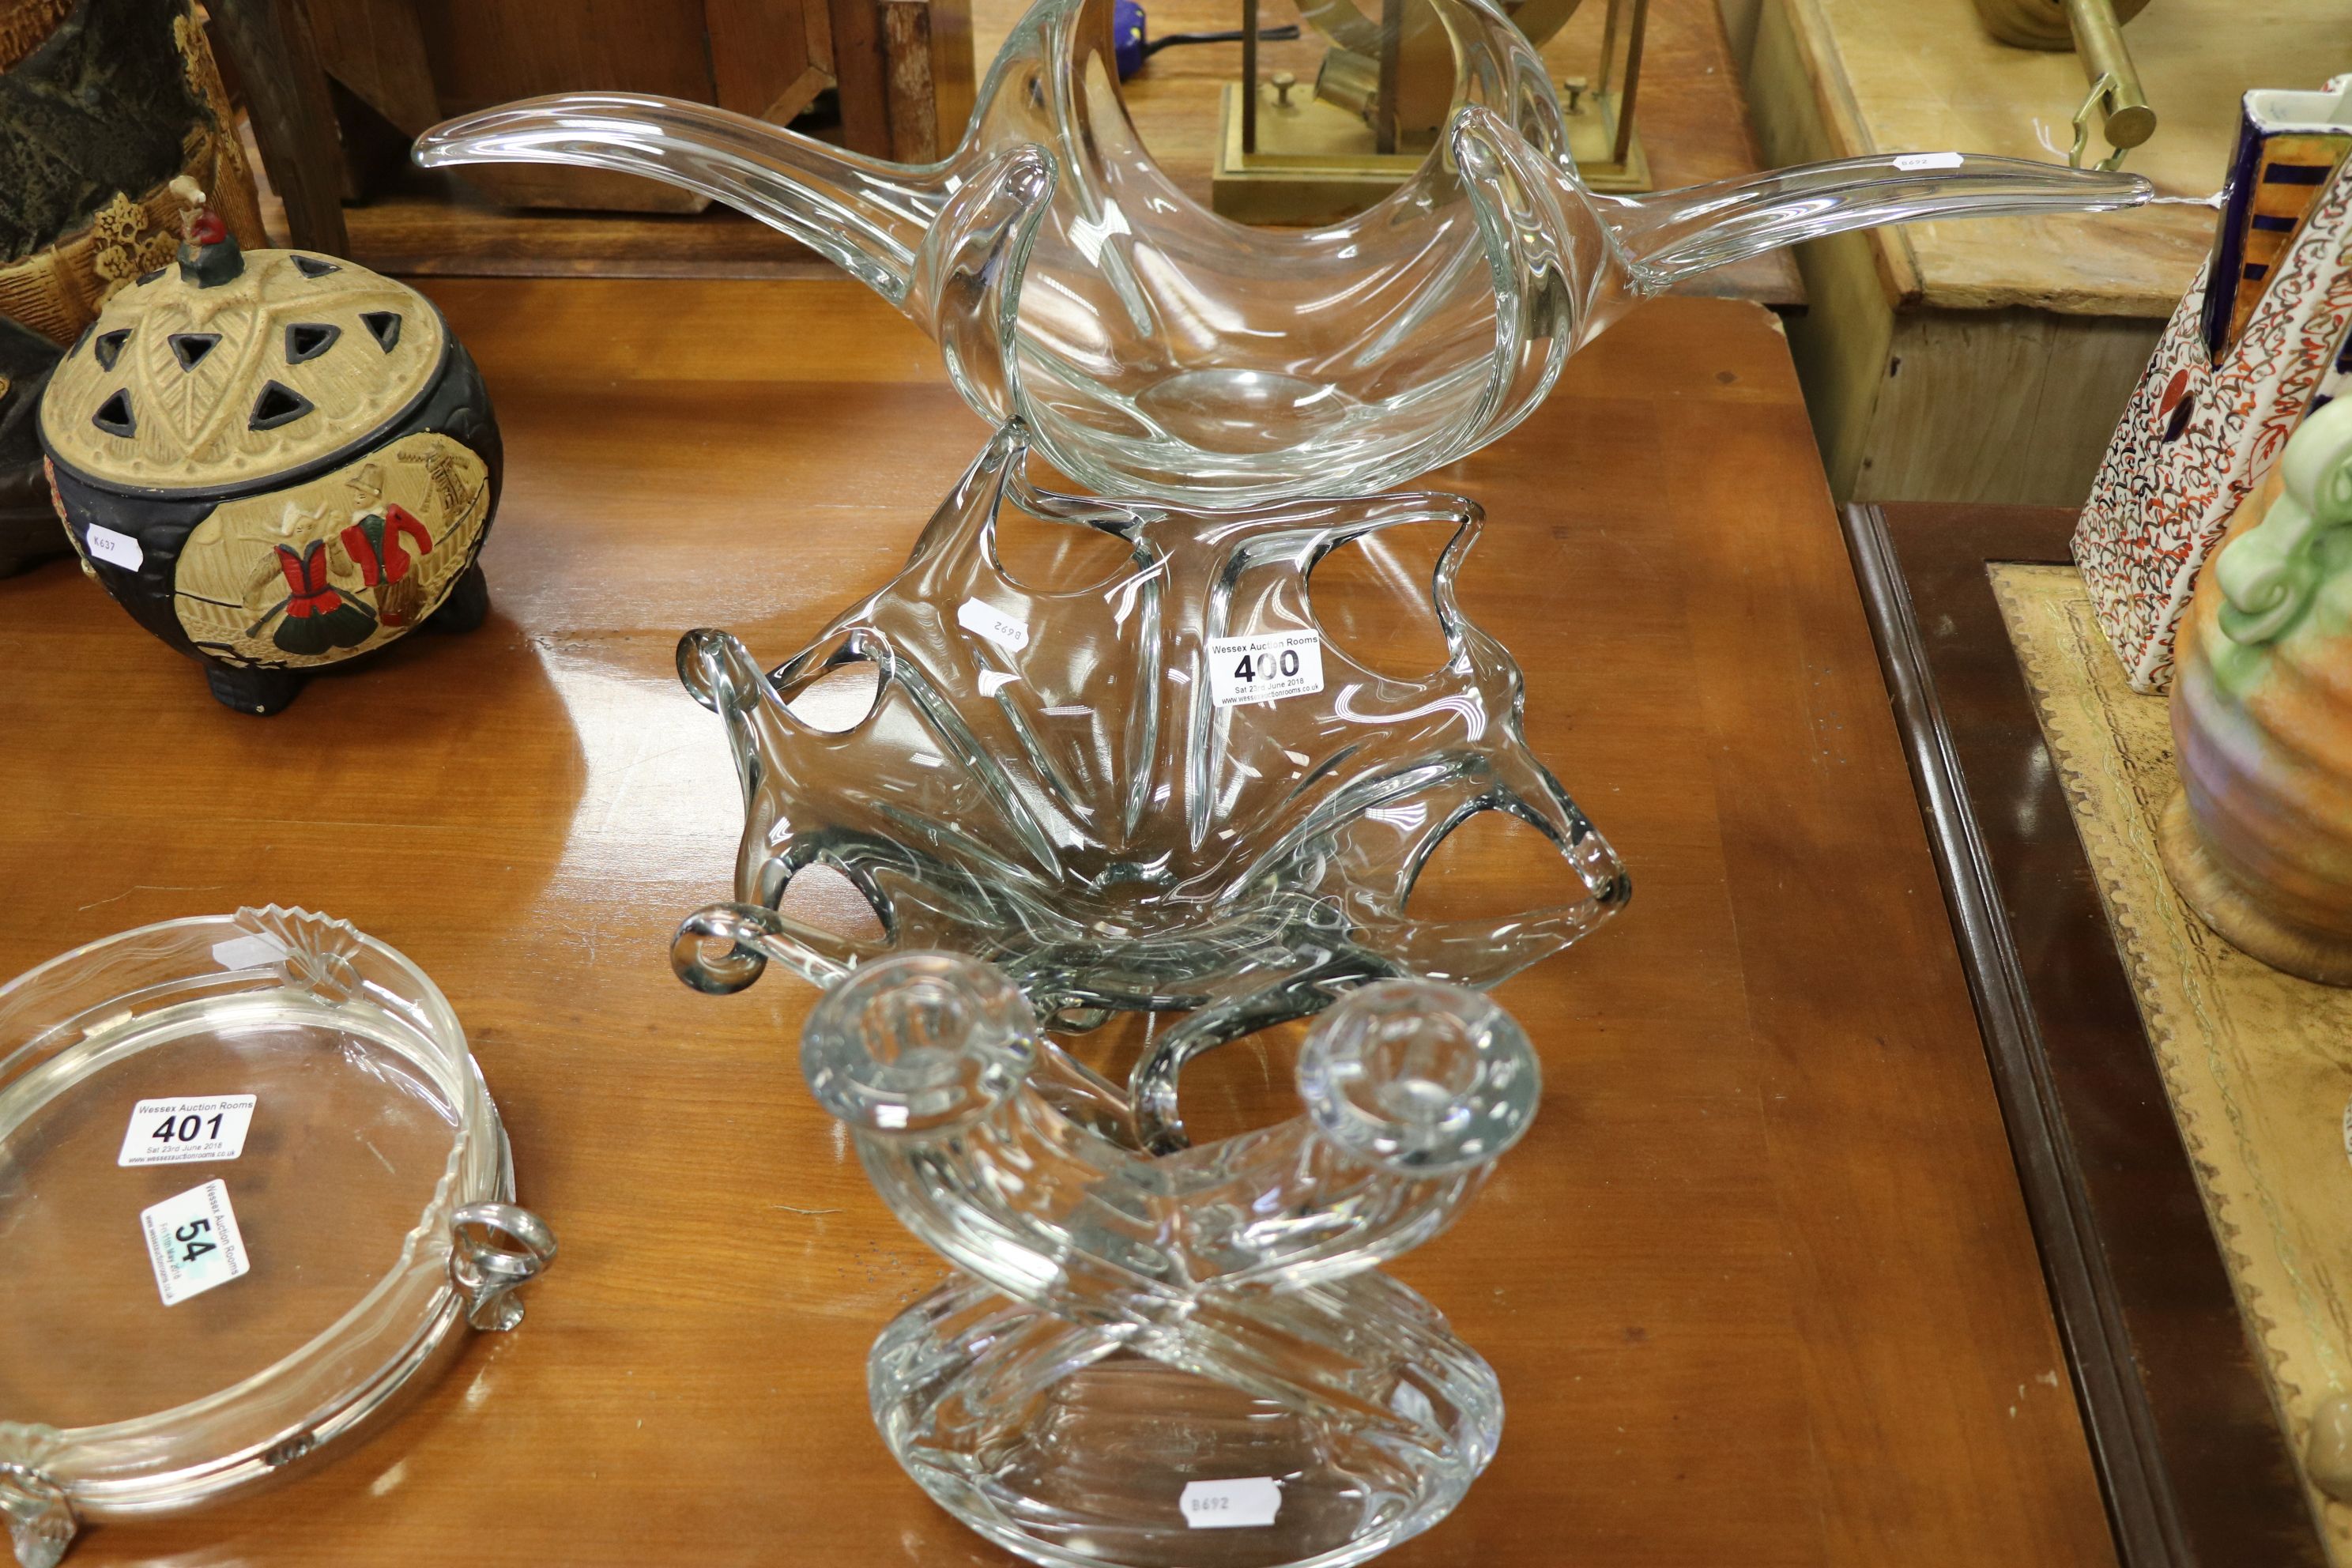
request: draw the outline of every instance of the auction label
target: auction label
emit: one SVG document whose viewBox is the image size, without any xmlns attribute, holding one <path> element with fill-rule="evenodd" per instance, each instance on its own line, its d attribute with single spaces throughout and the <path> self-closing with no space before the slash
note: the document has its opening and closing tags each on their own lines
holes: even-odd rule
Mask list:
<svg viewBox="0 0 2352 1568">
<path fill-rule="evenodd" d="M 251 1268 L 224 1181 L 215 1179 L 143 1210 L 140 1216 L 159 1291 L 167 1308 L 246 1274 Z"/>
<path fill-rule="evenodd" d="M 89 524 L 85 531 L 85 543 L 89 555 L 128 571 L 138 571 L 143 563 L 143 552 L 138 541 L 131 536 L 99 524 Z"/>
<path fill-rule="evenodd" d="M 1319 637 L 1312 630 L 1209 639 L 1208 655 L 1212 700 L 1219 707 L 1276 700 L 1319 692 L 1324 687 Z"/>
<path fill-rule="evenodd" d="M 1961 167 L 1964 162 L 1962 155 L 1955 152 L 1897 154 L 1894 160 L 1896 168 L 1904 173 Z"/>
<path fill-rule="evenodd" d="M 1186 1483 L 1179 1503 L 1188 1529 L 1203 1529 L 1265 1527 L 1274 1523 L 1282 1500 L 1278 1485 L 1274 1479 L 1260 1477 Z"/>
<path fill-rule="evenodd" d="M 135 1105 L 118 1160 L 118 1166 L 145 1166 L 236 1160 L 241 1155 L 258 1098 L 253 1095 L 142 1100 Z"/>
<path fill-rule="evenodd" d="M 960 605 L 957 614 L 959 625 L 1009 652 L 1019 652 L 1025 648 L 1030 639 L 1028 628 L 1019 620 L 977 599 L 968 599 Z"/>
<path fill-rule="evenodd" d="M 232 938 L 212 945 L 211 953 L 215 963 L 224 969 L 234 970 L 271 965 L 285 958 L 288 951 L 277 939 L 267 934 L 256 933 Z"/>
</svg>

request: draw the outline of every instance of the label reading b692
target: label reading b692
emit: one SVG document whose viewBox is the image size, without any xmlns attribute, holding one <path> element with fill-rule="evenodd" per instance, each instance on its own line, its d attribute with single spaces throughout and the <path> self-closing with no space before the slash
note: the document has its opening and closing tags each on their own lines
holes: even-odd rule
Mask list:
<svg viewBox="0 0 2352 1568">
<path fill-rule="evenodd" d="M 960 605 L 957 617 L 959 625 L 1006 650 L 1016 653 L 1024 649 L 1030 639 L 1028 628 L 1021 620 L 978 599 L 968 599 Z"/>
<path fill-rule="evenodd" d="M 1180 1496 L 1180 1508 L 1188 1529 L 1261 1528 L 1274 1523 L 1282 1501 L 1278 1483 L 1272 1478 L 1262 1477 L 1188 1482 Z"/>
<path fill-rule="evenodd" d="M 1209 639 L 1208 657 L 1212 700 L 1219 707 L 1271 700 L 1318 692 L 1324 688 L 1320 640 L 1313 630 Z"/>
</svg>

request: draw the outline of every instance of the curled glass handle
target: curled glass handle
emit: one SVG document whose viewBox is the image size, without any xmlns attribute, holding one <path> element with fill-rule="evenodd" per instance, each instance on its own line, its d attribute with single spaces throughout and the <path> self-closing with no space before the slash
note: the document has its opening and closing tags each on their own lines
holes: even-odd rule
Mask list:
<svg viewBox="0 0 2352 1568">
<path fill-rule="evenodd" d="M 412 155 L 423 168 L 506 163 L 560 164 L 643 175 L 726 203 L 814 248 L 895 305 L 903 304 L 926 234 L 970 170 L 953 163 L 918 170 L 849 153 L 806 136 L 716 107 L 651 95 L 593 91 L 555 94 L 496 106 L 434 126 L 417 140 Z"/>
<path fill-rule="evenodd" d="M 770 959 L 775 959 L 816 985 L 833 985 L 862 963 L 890 952 L 887 942 L 825 931 L 761 905 L 719 902 L 688 916 L 674 937 L 671 956 L 674 972 L 689 986 L 710 994 L 731 994 L 756 982 Z"/>
<path fill-rule="evenodd" d="M 453 1280 L 467 1296 L 467 1321 L 478 1331 L 506 1331 L 517 1326 L 524 1317 L 524 1305 L 511 1294 L 517 1287 L 541 1274 L 555 1257 L 558 1244 L 551 1229 L 531 1212 L 508 1203 L 482 1203 L 463 1206 L 451 1216 L 452 1247 L 449 1268 Z M 477 1239 L 472 1231 L 490 1232 L 488 1238 Z M 503 1247 L 496 1243 L 501 1237 L 516 1245 Z"/>
</svg>

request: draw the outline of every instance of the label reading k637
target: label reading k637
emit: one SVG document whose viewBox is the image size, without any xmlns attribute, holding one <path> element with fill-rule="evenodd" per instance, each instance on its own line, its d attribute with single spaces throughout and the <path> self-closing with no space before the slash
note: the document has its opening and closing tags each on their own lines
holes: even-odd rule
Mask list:
<svg viewBox="0 0 2352 1568">
<path fill-rule="evenodd" d="M 143 563 L 143 552 L 137 538 L 98 524 L 89 524 L 85 531 L 84 540 L 89 554 L 127 571 L 138 571 Z"/>
<path fill-rule="evenodd" d="M 1207 654 L 1213 702 L 1219 707 L 1271 700 L 1318 692 L 1324 688 L 1320 639 L 1312 630 L 1209 639 Z"/>
</svg>

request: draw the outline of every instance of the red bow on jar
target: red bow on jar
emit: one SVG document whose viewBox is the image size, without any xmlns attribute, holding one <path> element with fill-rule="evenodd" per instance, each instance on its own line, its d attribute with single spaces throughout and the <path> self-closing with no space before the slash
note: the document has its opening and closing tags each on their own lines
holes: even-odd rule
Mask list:
<svg viewBox="0 0 2352 1568">
<path fill-rule="evenodd" d="M 360 605 L 346 603 L 343 595 L 328 583 L 329 560 L 324 542 L 312 542 L 299 556 L 288 545 L 275 545 L 277 562 L 289 587 L 289 597 L 272 640 L 284 652 L 314 658 L 332 648 L 357 647 L 375 630 L 376 619 Z"/>
<path fill-rule="evenodd" d="M 284 612 L 290 618 L 303 619 L 328 614 L 341 606 L 341 595 L 327 583 L 328 561 L 322 542 L 313 542 L 299 556 L 287 545 L 275 546 L 278 565 L 290 592 Z"/>
<path fill-rule="evenodd" d="M 415 611 L 422 595 L 413 586 L 396 593 L 392 585 L 404 584 L 415 563 L 402 546 L 404 535 L 420 555 L 431 552 L 434 542 L 428 531 L 415 516 L 395 503 L 386 503 L 381 515 L 371 514 L 341 531 L 340 540 L 362 574 L 363 585 L 377 588 L 378 609 L 383 625 L 395 627 L 406 625 Z"/>
</svg>

